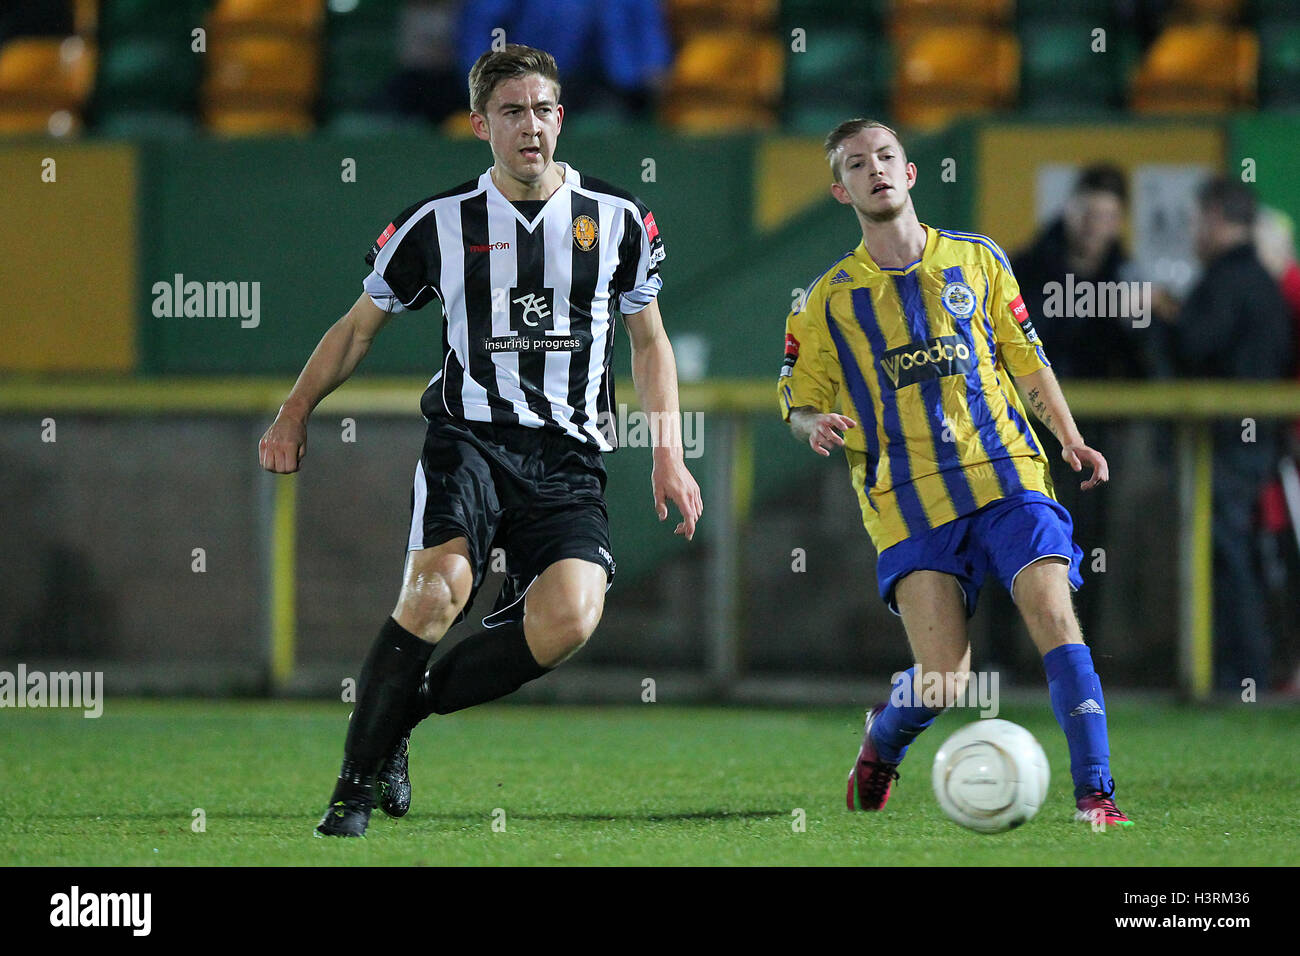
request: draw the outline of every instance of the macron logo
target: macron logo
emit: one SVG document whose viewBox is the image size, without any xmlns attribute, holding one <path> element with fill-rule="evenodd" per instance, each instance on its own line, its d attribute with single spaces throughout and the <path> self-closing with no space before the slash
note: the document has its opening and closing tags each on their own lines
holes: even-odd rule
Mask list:
<svg viewBox="0 0 1300 956">
<path fill-rule="evenodd" d="M 1088 698 L 1079 704 L 1075 709 L 1070 712 L 1070 716 L 1082 716 L 1088 714 L 1104 715 L 1105 713 L 1101 706 L 1092 698 Z"/>
</svg>

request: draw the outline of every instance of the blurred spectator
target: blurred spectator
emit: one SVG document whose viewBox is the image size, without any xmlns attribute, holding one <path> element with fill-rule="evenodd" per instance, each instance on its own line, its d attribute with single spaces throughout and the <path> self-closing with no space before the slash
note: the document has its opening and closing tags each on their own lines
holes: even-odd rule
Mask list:
<svg viewBox="0 0 1300 956">
<path fill-rule="evenodd" d="M 1276 282 L 1259 261 L 1253 240 L 1258 208 L 1253 193 L 1237 180 L 1221 176 L 1204 184 L 1198 198 L 1196 248 L 1205 270 L 1173 320 L 1169 338 L 1171 357 L 1178 373 L 1189 378 L 1282 379 L 1293 373 L 1292 318 Z M 1262 487 L 1276 467 L 1279 453 L 1275 423 L 1257 420 L 1253 442 L 1246 440 L 1246 425 L 1236 419 L 1213 426 L 1214 629 L 1216 646 L 1216 683 L 1221 690 L 1240 690 L 1242 679 L 1252 678 L 1260 690 L 1268 689 L 1272 636 L 1255 537 L 1256 504 Z"/>
<path fill-rule="evenodd" d="M 1259 505 L 1260 527 L 1274 573 L 1270 578 L 1276 590 L 1286 591 L 1286 562 L 1282 553 L 1294 547 L 1300 552 L 1300 485 L 1300 419 L 1289 428 L 1289 443 L 1285 438 L 1279 475 L 1269 480 L 1261 494 Z M 1279 210 L 1261 207 L 1254 232 L 1255 247 L 1261 263 L 1279 285 L 1291 314 L 1297 374 L 1300 377 L 1300 267 L 1296 255 L 1293 224 L 1290 218 Z M 1300 669 L 1292 675 L 1286 690 L 1292 694 L 1300 694 Z M 1287 477 L 1292 490 L 1289 503 L 1283 475 Z"/>
<path fill-rule="evenodd" d="M 1106 163 L 1083 168 L 1061 214 L 1046 226 L 1028 247 L 1011 259 L 1025 303 L 1056 372 L 1063 379 L 1124 378 L 1144 375 L 1145 367 L 1130 317 L 1077 316 L 1064 289 L 1081 289 L 1084 283 L 1118 282 L 1126 278 L 1127 259 L 1121 241 L 1128 201 L 1127 181 L 1122 170 Z M 1064 479 L 1055 483 L 1055 495 L 1074 518 L 1074 538 L 1087 556 L 1106 543 L 1114 493 L 1083 494 L 1075 477 L 1066 470 Z M 1096 581 L 1089 581 L 1074 598 L 1079 621 L 1090 642 L 1105 644 L 1101 624 L 1103 593 Z M 1118 443 L 1125 434 L 1122 426 L 1093 421 L 1082 424 L 1088 443 L 1118 461 Z M 995 635 L 990 649 L 999 660 L 1011 660 L 1013 635 Z M 998 615 L 1015 616 L 1009 598 L 999 593 L 991 599 Z M 1068 308 L 1046 308 L 1053 285 L 1057 287 L 1057 304 Z"/>
<path fill-rule="evenodd" d="M 460 71 L 456 56 L 455 35 L 458 0 L 408 0 L 401 12 L 398 23 L 397 51 L 399 70 L 386 87 L 382 103 L 375 104 L 377 109 L 423 118 L 437 125 L 455 112 L 468 109 L 467 70 Z"/>
<path fill-rule="evenodd" d="M 521 43 L 547 50 L 556 58 L 562 85 L 562 101 L 567 108 L 584 112 L 616 112 L 633 116 L 646 116 L 652 112 L 661 81 L 672 61 L 667 29 L 658 0 L 475 0 L 464 4 L 459 28 L 460 74 L 466 75 L 476 59 L 496 41 Z M 504 37 L 493 33 L 504 29 Z"/>
<path fill-rule="evenodd" d="M 1125 174 L 1114 165 L 1100 164 L 1083 169 L 1061 215 L 1047 226 L 1030 245 L 1012 259 L 1026 307 L 1043 337 L 1055 370 L 1061 378 L 1122 378 L 1145 377 L 1150 370 L 1130 315 L 1103 317 L 1076 314 L 1067 297 L 1064 309 L 1046 309 L 1050 286 L 1057 283 L 1061 289 L 1080 288 L 1083 283 L 1110 283 L 1128 279 L 1127 259 L 1121 240 L 1127 210 L 1128 192 Z"/>
</svg>

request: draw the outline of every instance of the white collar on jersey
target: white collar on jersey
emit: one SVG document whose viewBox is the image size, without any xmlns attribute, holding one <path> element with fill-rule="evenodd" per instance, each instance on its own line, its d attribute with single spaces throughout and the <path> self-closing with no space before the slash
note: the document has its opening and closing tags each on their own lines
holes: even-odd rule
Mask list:
<svg viewBox="0 0 1300 956">
<path fill-rule="evenodd" d="M 565 175 L 564 181 L 545 201 L 537 215 L 531 222 L 523 215 L 515 204 L 506 197 L 497 186 L 492 176 L 492 166 L 480 176 L 479 185 L 486 188 L 490 194 L 493 193 L 510 208 L 518 221 L 531 233 L 544 218 L 552 202 L 562 195 L 567 193 L 571 186 L 578 184 L 580 179 L 579 173 L 566 163 L 561 162 L 556 164 L 564 169 Z"/>
</svg>

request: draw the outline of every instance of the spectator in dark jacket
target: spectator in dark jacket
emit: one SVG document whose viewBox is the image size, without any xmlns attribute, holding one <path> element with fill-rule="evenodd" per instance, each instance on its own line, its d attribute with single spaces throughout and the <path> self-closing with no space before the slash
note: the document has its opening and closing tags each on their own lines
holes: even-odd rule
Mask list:
<svg viewBox="0 0 1300 956">
<path fill-rule="evenodd" d="M 1083 169 L 1062 214 L 1045 228 L 1029 247 L 1014 256 L 1012 261 L 1026 306 L 1046 345 L 1059 378 L 1125 378 L 1146 377 L 1148 370 L 1141 339 L 1134 329 L 1135 314 L 1101 315 L 1096 308 L 1106 297 L 1097 293 L 1092 296 L 1093 309 L 1078 310 L 1068 293 L 1062 298 L 1061 290 L 1079 289 L 1092 282 L 1094 291 L 1103 284 L 1128 280 L 1126 256 L 1120 238 L 1127 210 L 1127 183 L 1124 173 L 1113 165 L 1099 164 Z"/>
<path fill-rule="evenodd" d="M 1292 374 L 1293 355 L 1290 314 L 1276 283 L 1259 261 L 1252 238 L 1257 211 L 1254 195 L 1240 182 L 1224 177 L 1209 181 L 1200 191 L 1196 246 L 1205 270 L 1174 319 L 1169 340 L 1174 367 L 1184 377 L 1277 381 Z M 1261 488 L 1278 463 L 1277 423 L 1260 419 L 1252 424 L 1235 419 L 1213 425 L 1214 630 L 1216 646 L 1216 682 L 1221 690 L 1241 690 L 1243 679 L 1252 679 L 1261 691 L 1268 688 L 1272 637 L 1255 540 L 1255 507 Z"/>
</svg>

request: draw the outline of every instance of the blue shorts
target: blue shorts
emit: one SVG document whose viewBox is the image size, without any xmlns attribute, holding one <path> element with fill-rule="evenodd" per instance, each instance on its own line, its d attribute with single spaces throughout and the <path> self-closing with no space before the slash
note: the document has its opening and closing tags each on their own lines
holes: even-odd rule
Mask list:
<svg viewBox="0 0 1300 956">
<path fill-rule="evenodd" d="M 879 555 L 877 567 L 879 594 L 893 613 L 898 613 L 894 592 L 897 582 L 912 571 L 931 570 L 955 576 L 964 594 L 968 617 L 973 615 L 984 579 L 990 568 L 1013 597 L 1015 576 L 1025 567 L 1042 558 L 1057 556 L 1069 560 L 1069 582 L 1075 591 L 1083 585 L 1080 569 L 1082 552 L 1072 539 L 1073 523 L 1068 511 L 1056 501 L 1038 491 L 1025 491 L 991 503 L 977 511 L 891 546 Z"/>
</svg>

